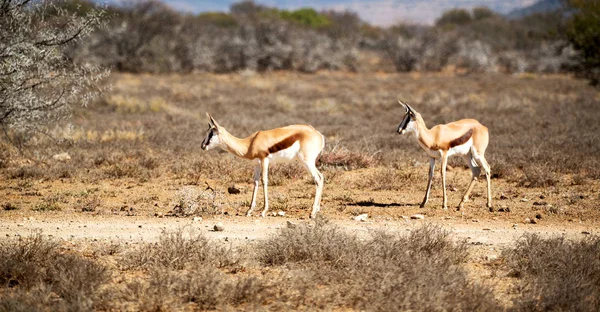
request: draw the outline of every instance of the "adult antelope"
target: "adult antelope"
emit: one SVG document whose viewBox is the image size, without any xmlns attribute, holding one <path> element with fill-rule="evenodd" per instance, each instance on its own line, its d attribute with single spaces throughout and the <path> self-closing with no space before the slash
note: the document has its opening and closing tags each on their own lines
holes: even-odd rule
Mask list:
<svg viewBox="0 0 600 312">
<path fill-rule="evenodd" d="M 470 193 L 481 172 L 480 165 L 484 169 L 487 182 L 487 206 L 492 212 L 490 176 L 490 168 L 484 156 L 489 140 L 488 129 L 476 120 L 472 119 L 464 119 L 446 124 L 438 125 L 428 129 L 421 115 L 408 105 L 398 101 L 405 109 L 405 114 L 397 130 L 398 134 L 412 133 L 420 146 L 424 149 L 430 158 L 429 175 L 425 196 L 420 206 L 422 209 L 428 201 L 436 159 L 441 159 L 441 168 L 443 195 L 442 209 L 447 209 L 446 181 L 446 171 L 448 156 L 459 155 L 463 157 L 472 171 L 472 179 L 462 199 L 457 208 L 458 211 L 463 208 L 464 203 L 468 201 Z"/>
<path fill-rule="evenodd" d="M 265 217 L 269 207 L 267 187 L 268 183 L 268 169 L 269 163 L 284 162 L 296 159 L 303 163 L 314 179 L 316 186 L 316 193 L 310 217 L 315 218 L 317 213 L 320 209 L 320 203 L 324 181 L 323 175 L 317 170 L 315 162 L 324 147 L 324 136 L 309 125 L 292 125 L 275 129 L 256 132 L 242 140 L 228 133 L 226 129 L 222 127 L 207 113 L 209 120 L 209 126 L 202 144 L 202 150 L 208 150 L 219 147 L 236 156 L 257 162 L 254 171 L 254 186 L 251 205 L 246 215 L 250 216 L 256 205 L 257 192 L 261 175 L 264 195 L 264 208 L 260 216 Z"/>
</svg>

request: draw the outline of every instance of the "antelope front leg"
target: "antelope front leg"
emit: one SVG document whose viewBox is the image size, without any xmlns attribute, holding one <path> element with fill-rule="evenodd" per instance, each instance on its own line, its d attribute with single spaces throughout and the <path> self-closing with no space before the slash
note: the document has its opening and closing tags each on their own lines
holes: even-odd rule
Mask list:
<svg viewBox="0 0 600 312">
<path fill-rule="evenodd" d="M 447 203 L 446 182 L 446 176 L 447 156 L 447 152 L 443 152 L 442 155 L 441 160 L 442 158 L 441 168 L 442 182 L 443 198 L 442 209 L 447 209 Z"/>
<path fill-rule="evenodd" d="M 269 161 L 266 157 L 265 159 L 263 159 L 261 163 L 262 175 L 262 179 L 264 195 L 264 208 L 261 214 L 262 217 L 266 217 L 266 214 L 268 210 L 268 190 L 267 192 L 268 184 L 268 169 Z"/>
<path fill-rule="evenodd" d="M 429 197 L 431 185 L 432 183 L 432 179 L 434 175 L 435 159 L 436 158 L 430 158 L 430 165 L 429 170 L 427 187 L 425 196 L 420 206 L 420 208 L 424 208 L 426 203 L 427 203 Z"/>
<path fill-rule="evenodd" d="M 256 206 L 256 202 L 258 190 L 259 182 L 261 174 L 261 167 L 260 163 L 255 166 L 254 170 L 254 174 L 253 178 L 254 182 L 254 186 L 253 190 L 252 199 L 251 205 L 246 214 L 246 216 L 251 216 L 251 214 L 253 210 Z"/>
</svg>

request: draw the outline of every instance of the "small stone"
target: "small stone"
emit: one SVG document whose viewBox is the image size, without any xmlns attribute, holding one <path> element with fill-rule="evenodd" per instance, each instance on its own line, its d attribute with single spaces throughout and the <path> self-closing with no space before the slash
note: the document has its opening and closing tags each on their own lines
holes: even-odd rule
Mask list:
<svg viewBox="0 0 600 312">
<path fill-rule="evenodd" d="M 452 220 L 453 218 L 454 217 L 447 216 L 443 218 L 446 220 Z"/>
<path fill-rule="evenodd" d="M 283 211 L 279 211 L 278 210 L 277 215 L 282 217 L 285 216 L 285 212 Z"/>
<path fill-rule="evenodd" d="M 224 231 L 224 225 L 220 222 L 218 222 L 218 223 L 214 225 L 213 229 L 215 230 L 213 231 Z"/>
<path fill-rule="evenodd" d="M 509 198 L 504 194 L 501 194 L 500 197 L 501 200 L 505 200 Z"/>
<path fill-rule="evenodd" d="M 477 219 L 473 219 L 470 221 L 475 222 L 479 222 L 479 220 Z"/>
<path fill-rule="evenodd" d="M 592 233 L 588 231 L 582 231 L 581 233 L 586 235 L 590 235 Z"/>
<path fill-rule="evenodd" d="M 486 231 L 491 231 L 491 228 L 484 228 L 481 230 Z"/>
<path fill-rule="evenodd" d="M 538 222 L 535 218 L 531 218 L 533 219 L 530 219 L 530 223 L 533 224 L 537 224 Z"/>
<path fill-rule="evenodd" d="M 193 220 L 194 222 L 198 222 L 203 220 L 202 217 L 194 217 Z"/>
<path fill-rule="evenodd" d="M 19 223 L 19 224 L 16 225 L 19 226 L 21 227 L 25 225 L 23 223 Z"/>
<path fill-rule="evenodd" d="M 518 228 L 518 224 L 514 223 L 516 224 L 513 224 L 512 228 L 513 226 L 513 229 L 517 229 Z"/>
<path fill-rule="evenodd" d="M 519 201 L 523 202 L 527 202 L 530 200 L 526 198 L 523 198 Z"/>
<path fill-rule="evenodd" d="M 535 218 L 538 219 L 542 219 L 542 215 L 539 213 L 535 215 Z"/>
<path fill-rule="evenodd" d="M 415 214 L 410 217 L 412 219 L 422 220 L 425 219 L 425 216 L 422 214 Z"/>
<path fill-rule="evenodd" d="M 535 206 L 543 206 L 548 204 L 544 201 L 536 201 L 532 204 Z"/>
<path fill-rule="evenodd" d="M 138 228 L 142 228 L 142 225 L 138 225 Z"/>
<path fill-rule="evenodd" d="M 489 261 L 494 261 L 498 259 L 498 256 L 496 255 L 490 255 L 486 256 L 486 259 Z"/>
<path fill-rule="evenodd" d="M 358 221 L 360 221 L 365 222 L 368 218 L 369 217 L 367 213 L 363 214 L 361 214 L 354 217 L 353 216 L 353 220 Z"/>
<path fill-rule="evenodd" d="M 538 197 L 541 199 L 545 199 L 546 198 L 545 195 L 543 195 L 543 194 Z"/>
<path fill-rule="evenodd" d="M 524 220 L 524 223 L 528 224 L 526 223 L 531 223 L 531 219 L 527 218 Z"/>
<path fill-rule="evenodd" d="M 292 228 L 296 228 L 297 225 L 294 223 L 290 221 L 287 221 L 286 224 L 287 228 L 294 229 Z"/>
</svg>

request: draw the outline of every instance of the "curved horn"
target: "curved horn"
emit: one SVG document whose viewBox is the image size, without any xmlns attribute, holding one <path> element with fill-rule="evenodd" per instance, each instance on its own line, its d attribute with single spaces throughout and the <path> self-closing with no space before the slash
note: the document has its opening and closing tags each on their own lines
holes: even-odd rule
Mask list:
<svg viewBox="0 0 600 312">
<path fill-rule="evenodd" d="M 408 105 L 404 104 L 402 101 L 398 100 L 398 103 L 404 107 L 407 113 L 409 110 Z"/>
</svg>

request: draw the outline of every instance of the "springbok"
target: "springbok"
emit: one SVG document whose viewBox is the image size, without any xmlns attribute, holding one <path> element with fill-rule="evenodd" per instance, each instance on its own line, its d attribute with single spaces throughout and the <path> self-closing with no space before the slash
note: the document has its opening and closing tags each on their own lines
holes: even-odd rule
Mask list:
<svg viewBox="0 0 600 312">
<path fill-rule="evenodd" d="M 430 158 L 429 175 L 425 196 L 420 206 L 422 209 L 428 201 L 436 159 L 441 159 L 441 168 L 443 195 L 442 209 L 447 209 L 446 181 L 446 169 L 448 157 L 454 155 L 462 155 L 472 172 L 472 179 L 462 199 L 457 208 L 458 211 L 463 208 L 464 203 L 468 201 L 471 192 L 481 172 L 480 165 L 484 169 L 487 182 L 487 207 L 493 212 L 491 200 L 490 168 L 484 156 L 489 140 L 488 129 L 476 120 L 472 119 L 464 119 L 446 124 L 438 125 L 428 129 L 421 115 L 408 105 L 398 101 L 405 109 L 405 114 L 397 130 L 398 134 L 412 133 L 420 146 L 424 149 Z"/>
<path fill-rule="evenodd" d="M 285 162 L 297 159 L 303 163 L 314 179 L 316 186 L 316 193 L 310 218 L 315 218 L 317 213 L 320 209 L 320 203 L 324 181 L 324 177 L 316 167 L 316 161 L 324 146 L 324 136 L 310 125 L 292 125 L 275 129 L 256 132 L 242 140 L 228 133 L 226 129 L 222 127 L 207 113 L 209 120 L 209 126 L 202 144 L 202 150 L 208 150 L 219 147 L 236 156 L 257 162 L 254 171 L 254 186 L 251 205 L 246 215 L 250 217 L 256 205 L 257 192 L 261 175 L 264 194 L 264 208 L 260 216 L 265 217 L 269 207 L 267 190 L 268 182 L 268 169 L 269 163 Z"/>
</svg>

